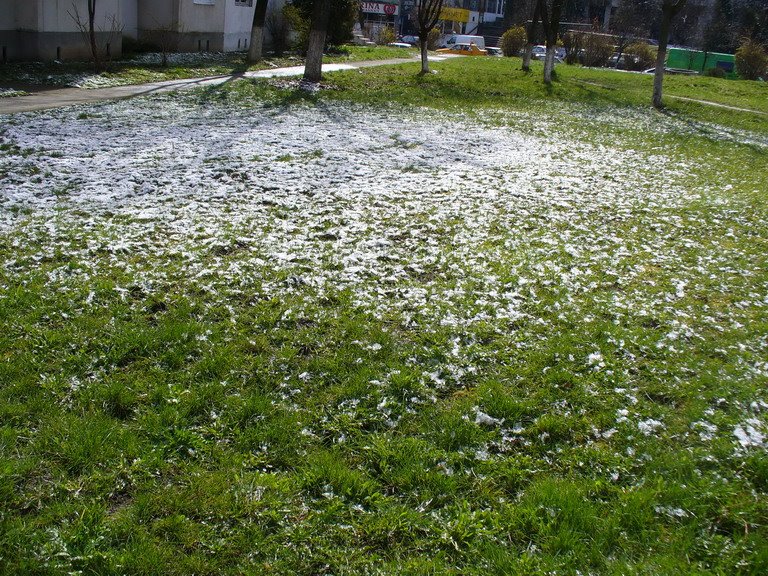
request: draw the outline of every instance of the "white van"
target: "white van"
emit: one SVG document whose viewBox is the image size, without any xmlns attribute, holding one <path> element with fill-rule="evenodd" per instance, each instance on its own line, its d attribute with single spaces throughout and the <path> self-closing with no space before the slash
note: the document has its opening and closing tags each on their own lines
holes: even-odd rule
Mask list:
<svg viewBox="0 0 768 576">
<path fill-rule="evenodd" d="M 485 41 L 483 36 L 463 35 L 452 35 L 444 38 L 440 45 L 441 48 L 451 48 L 457 44 L 475 44 L 480 49 L 485 49 Z"/>
</svg>

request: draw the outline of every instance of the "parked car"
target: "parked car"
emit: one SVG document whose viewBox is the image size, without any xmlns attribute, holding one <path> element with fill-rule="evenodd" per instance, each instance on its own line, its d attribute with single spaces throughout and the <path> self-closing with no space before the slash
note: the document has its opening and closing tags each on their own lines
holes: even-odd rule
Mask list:
<svg viewBox="0 0 768 576">
<path fill-rule="evenodd" d="M 615 52 L 609 59 L 608 66 L 613 68 L 626 69 L 633 65 L 637 64 L 637 58 L 627 54 L 623 54 L 620 56 Z"/>
<path fill-rule="evenodd" d="M 455 54 L 469 56 L 483 56 L 487 55 L 486 49 L 481 49 L 473 43 L 471 44 L 457 44 L 450 48 L 438 49 L 436 52 L 446 54 Z"/>
<path fill-rule="evenodd" d="M 532 58 L 539 60 L 544 60 L 546 53 L 546 46 L 542 45 L 536 45 L 532 47 Z"/>
<path fill-rule="evenodd" d="M 537 45 L 532 47 L 532 59 L 540 60 L 544 60 L 546 56 L 546 46 L 542 45 Z M 555 50 L 554 63 L 562 63 L 565 53 L 564 49 L 556 48 Z"/>
<path fill-rule="evenodd" d="M 503 56 L 503 53 L 501 48 L 497 47 L 493 47 L 487 46 L 486 49 L 487 55 L 492 56 Z"/>
<path fill-rule="evenodd" d="M 474 44 L 481 49 L 485 49 L 485 40 L 483 36 L 465 35 L 455 35 L 457 34 L 442 38 L 439 44 L 440 48 L 451 48 L 460 44 Z"/>
<path fill-rule="evenodd" d="M 419 36 L 413 35 L 406 35 L 401 37 L 399 41 L 405 43 L 412 44 L 410 45 L 415 45 L 419 44 L 420 38 L 419 40 Z"/>
</svg>

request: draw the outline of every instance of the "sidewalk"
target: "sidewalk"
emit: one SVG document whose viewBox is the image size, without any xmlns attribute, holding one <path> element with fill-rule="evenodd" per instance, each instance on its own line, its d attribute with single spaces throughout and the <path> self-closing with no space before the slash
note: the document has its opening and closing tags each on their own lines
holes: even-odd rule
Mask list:
<svg viewBox="0 0 768 576">
<path fill-rule="evenodd" d="M 49 89 L 23 96 L 0 98 L 0 114 L 20 113 L 115 99 L 123 99 L 155 93 L 162 93 L 199 87 L 220 85 L 241 78 L 269 78 L 302 76 L 305 66 L 294 67 L 269 69 L 238 74 L 165 81 L 138 85 L 131 85 L 94 89 L 67 88 L 59 89 Z M 322 68 L 323 73 L 386 65 L 393 65 L 418 62 L 418 59 L 390 59 L 392 60 L 363 61 L 346 64 L 325 64 Z M 446 57 L 430 57 L 431 62 L 443 61 Z"/>
</svg>

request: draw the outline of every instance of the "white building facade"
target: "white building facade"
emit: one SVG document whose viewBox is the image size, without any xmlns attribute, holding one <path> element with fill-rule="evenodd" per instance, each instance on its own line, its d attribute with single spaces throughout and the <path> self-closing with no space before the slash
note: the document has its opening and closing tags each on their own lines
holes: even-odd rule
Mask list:
<svg viewBox="0 0 768 576">
<path fill-rule="evenodd" d="M 141 41 L 152 41 L 159 33 L 176 35 L 175 48 L 181 51 L 233 51 L 246 49 L 249 40 L 255 6 L 254 0 L 135 0 L 137 17 L 135 38 Z"/>
<path fill-rule="evenodd" d="M 79 28 L 78 23 L 88 26 L 87 0 L 0 0 L 0 48 L 3 60 L 45 59 L 74 59 L 87 58 L 90 53 L 87 40 Z M 135 8 L 136 0 L 99 0 L 96 5 L 95 25 L 99 45 L 112 54 L 121 54 L 122 36 L 119 28 L 124 6 L 132 4 Z"/>
<path fill-rule="evenodd" d="M 158 37 L 178 51 L 234 51 L 247 49 L 249 40 L 256 0 L 97 0 L 95 24 L 98 47 L 107 55 L 118 58 L 122 52 L 122 38 L 127 37 L 142 42 L 156 43 Z M 79 26 L 88 24 L 87 0 L 0 0 L 0 47 L 2 60 L 63 60 L 86 59 L 91 55 L 88 43 Z M 270 10 L 279 9 L 284 4 L 284 0 L 270 2 Z"/>
</svg>

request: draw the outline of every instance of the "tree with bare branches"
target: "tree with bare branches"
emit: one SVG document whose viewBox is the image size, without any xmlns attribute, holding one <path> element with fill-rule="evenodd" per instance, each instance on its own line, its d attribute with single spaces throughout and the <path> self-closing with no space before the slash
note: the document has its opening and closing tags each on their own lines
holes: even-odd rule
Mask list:
<svg viewBox="0 0 768 576">
<path fill-rule="evenodd" d="M 100 72 L 105 69 L 111 56 L 110 49 L 113 43 L 117 41 L 122 33 L 123 27 L 116 14 L 105 17 L 104 26 L 97 30 L 96 17 L 97 4 L 96 0 L 87 0 L 87 16 L 81 15 L 77 3 L 72 2 L 72 9 L 68 12 L 89 48 L 96 72 Z M 100 46 L 98 34 L 102 34 Z"/>
<path fill-rule="evenodd" d="M 147 30 L 145 38 L 160 51 L 161 59 L 161 65 L 164 69 L 168 66 L 170 53 L 178 51 L 179 46 L 184 29 L 175 20 L 168 23 L 162 23 L 154 18 L 154 24 L 151 30 Z"/>
<path fill-rule="evenodd" d="M 671 25 L 674 18 L 685 6 L 687 0 L 661 0 L 662 17 L 661 21 L 657 54 L 653 90 L 652 103 L 655 108 L 660 109 L 663 107 L 662 99 L 663 77 L 664 76 L 667 47 Z"/>
<path fill-rule="evenodd" d="M 435 28 L 440 17 L 443 6 L 443 0 L 417 0 L 415 12 L 415 16 L 419 37 L 421 57 L 421 75 L 430 73 L 428 59 L 428 37 L 431 30 Z"/>
<path fill-rule="evenodd" d="M 73 1 L 72 8 L 72 12 L 69 13 L 78 28 L 88 42 L 93 60 L 95 69 L 101 72 L 103 66 L 98 48 L 96 35 L 95 22 L 96 0 L 87 0 L 87 21 L 84 21 L 79 12 L 77 5 Z"/>
</svg>

